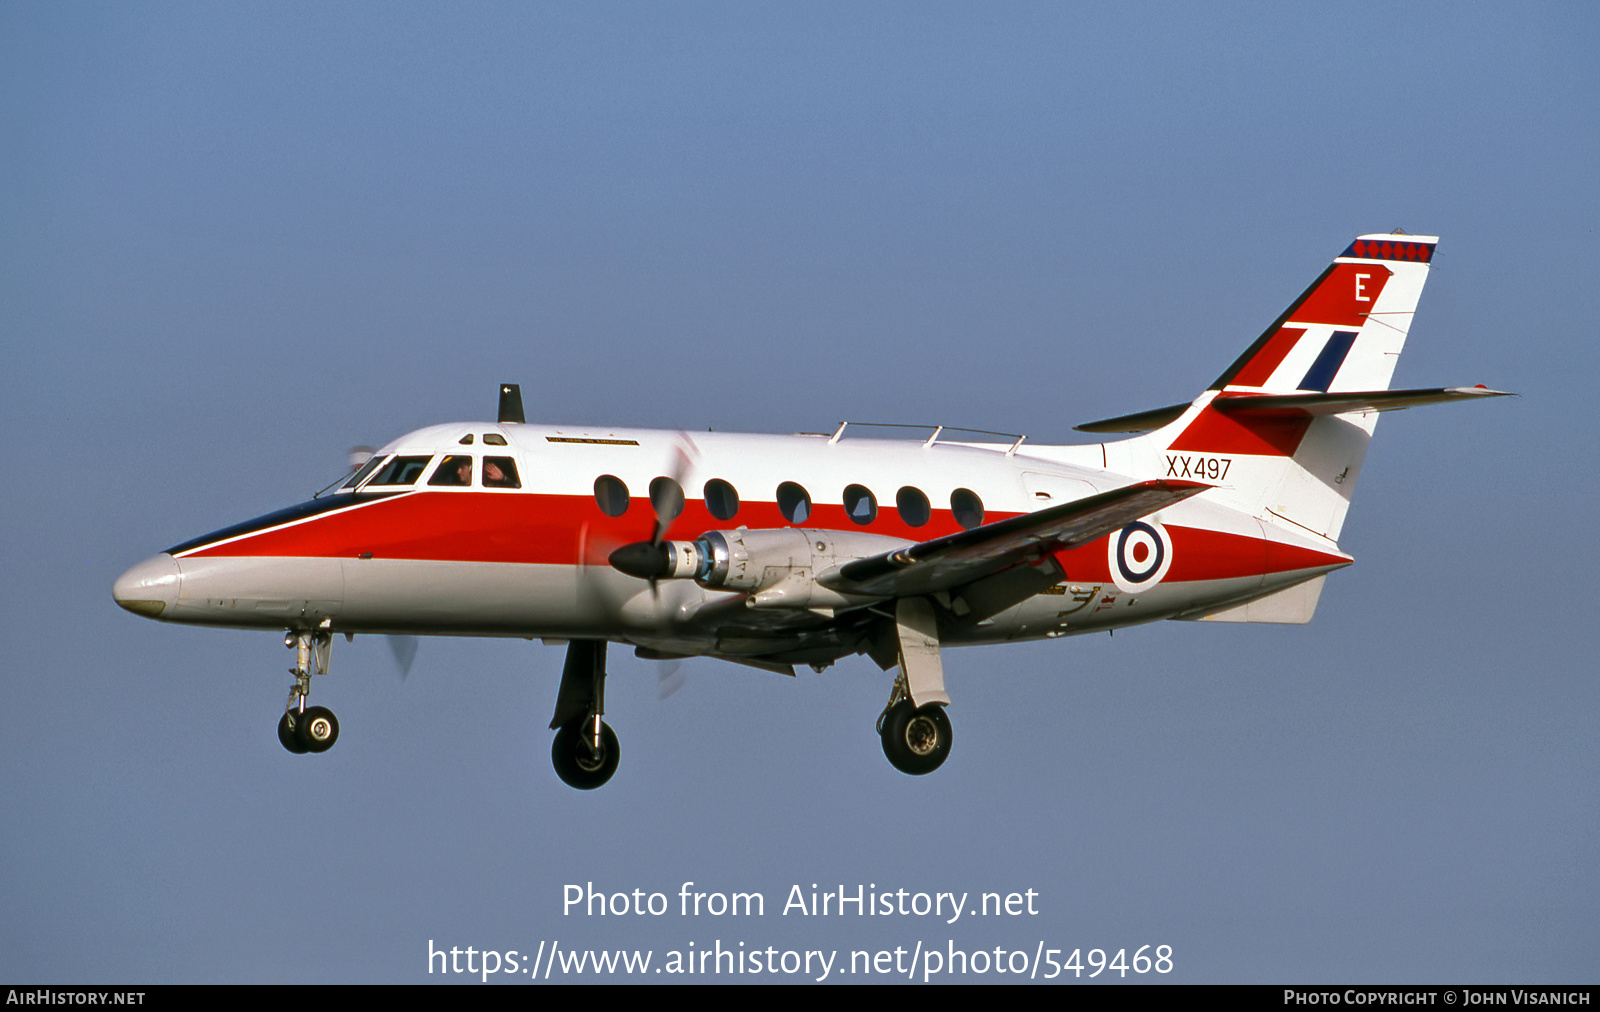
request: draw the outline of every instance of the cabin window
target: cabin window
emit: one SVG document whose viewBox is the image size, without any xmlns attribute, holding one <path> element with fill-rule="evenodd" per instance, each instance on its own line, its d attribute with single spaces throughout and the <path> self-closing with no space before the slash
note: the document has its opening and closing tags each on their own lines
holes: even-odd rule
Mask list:
<svg viewBox="0 0 1600 1012">
<path fill-rule="evenodd" d="M 850 519 L 858 525 L 869 525 L 877 516 L 877 502 L 872 492 L 864 486 L 853 484 L 845 488 L 843 498 L 845 510 Z"/>
<path fill-rule="evenodd" d="M 396 456 L 389 461 L 372 480 L 370 484 L 391 486 L 396 485 L 414 485 L 426 468 L 432 456 Z"/>
<path fill-rule="evenodd" d="M 494 457 L 486 456 L 483 463 L 482 478 L 483 486 L 487 488 L 500 488 L 519 489 L 521 486 L 514 459 L 510 457 Z"/>
<path fill-rule="evenodd" d="M 469 455 L 447 455 L 428 481 L 429 486 L 443 486 L 468 487 L 472 485 L 473 469 L 473 458 Z"/>
<path fill-rule="evenodd" d="M 483 442 L 487 445 L 506 446 L 507 442 L 504 436 L 498 433 L 486 433 L 483 437 Z"/>
<path fill-rule="evenodd" d="M 926 495 L 920 489 L 910 486 L 905 486 L 898 491 L 896 497 L 896 507 L 903 522 L 912 527 L 923 527 L 931 518 L 931 505 Z"/>
<path fill-rule="evenodd" d="M 776 493 L 777 503 L 781 514 L 792 524 L 804 523 L 811 514 L 812 502 L 808 492 L 799 484 L 792 482 L 784 482 L 778 486 Z"/>
<path fill-rule="evenodd" d="M 619 517 L 626 512 L 630 504 L 630 495 L 627 486 L 617 477 L 610 475 L 602 475 L 594 482 L 594 492 L 597 505 L 606 516 Z"/>
<path fill-rule="evenodd" d="M 351 476 L 341 487 L 341 491 L 351 491 L 357 488 L 363 481 L 380 467 L 387 457 L 374 456 Z"/>
<path fill-rule="evenodd" d="M 984 509 L 982 501 L 977 494 L 968 489 L 958 488 L 951 495 L 951 508 L 956 521 L 962 528 L 971 529 L 982 525 L 984 521 Z"/>
<path fill-rule="evenodd" d="M 703 491 L 707 510 L 716 519 L 725 521 L 733 519 L 739 510 L 740 502 L 736 489 L 728 482 L 721 479 L 712 479 L 705 484 Z"/>
<path fill-rule="evenodd" d="M 661 476 L 652 480 L 649 487 L 651 505 L 658 519 L 663 523 L 671 521 L 681 514 L 684 506 L 684 492 L 677 481 L 669 477 Z"/>
</svg>

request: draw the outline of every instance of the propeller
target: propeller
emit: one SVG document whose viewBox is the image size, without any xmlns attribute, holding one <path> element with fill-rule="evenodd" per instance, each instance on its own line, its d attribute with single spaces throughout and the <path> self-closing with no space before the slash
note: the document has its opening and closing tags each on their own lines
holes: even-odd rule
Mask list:
<svg viewBox="0 0 1600 1012">
<path fill-rule="evenodd" d="M 416 656 L 419 644 L 419 637 L 412 635 L 388 635 L 386 637 L 402 682 L 406 679 Z"/>
<path fill-rule="evenodd" d="M 414 661 L 418 647 L 418 638 L 413 635 L 388 635 L 387 639 L 401 680 L 405 680 Z M 376 451 L 372 446 L 359 445 L 350 448 L 347 454 L 348 472 L 316 495 L 321 496 L 344 484 L 348 479 L 371 461 Z M 347 639 L 353 634 L 346 633 Z"/>
<path fill-rule="evenodd" d="M 698 449 L 688 434 L 679 431 L 667 450 L 662 468 L 647 490 L 651 506 L 651 520 L 647 539 L 627 542 L 611 538 L 587 525 L 580 532 L 577 593 L 593 602 L 592 607 L 612 613 L 633 612 L 633 621 L 642 620 L 660 606 L 663 595 L 657 579 L 651 577 L 660 567 L 649 561 L 668 549 L 671 543 L 666 540 L 674 523 L 683 511 L 685 500 L 684 483 L 689 479 L 699 455 Z M 650 582 L 650 596 L 640 601 L 641 589 L 630 581 L 616 579 L 609 568 Z M 636 558 L 645 560 L 642 565 L 625 561 Z M 639 514 L 636 503 L 631 517 Z M 640 530 L 636 538 L 647 532 Z"/>
<path fill-rule="evenodd" d="M 657 671 L 658 681 L 658 698 L 664 700 L 676 693 L 685 683 L 685 677 L 682 671 L 682 661 L 673 660 L 659 663 Z"/>
<path fill-rule="evenodd" d="M 693 458 L 698 456 L 697 448 L 685 432 L 680 431 L 669 458 L 668 474 L 652 479 L 649 488 L 649 495 L 655 519 L 650 539 L 625 545 L 610 553 L 608 560 L 613 567 L 628 575 L 648 580 L 653 598 L 659 600 L 659 579 L 672 571 L 671 551 L 665 539 L 673 523 L 683 512 L 685 502 L 683 483 L 693 465 Z"/>
</svg>

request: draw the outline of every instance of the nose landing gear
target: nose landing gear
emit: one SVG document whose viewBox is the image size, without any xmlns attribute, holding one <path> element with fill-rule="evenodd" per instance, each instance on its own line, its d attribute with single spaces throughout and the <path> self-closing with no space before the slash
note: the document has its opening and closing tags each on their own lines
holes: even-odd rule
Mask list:
<svg viewBox="0 0 1600 1012">
<path fill-rule="evenodd" d="M 336 716 L 326 707 L 306 705 L 312 674 L 327 674 L 331 651 L 332 633 L 326 627 L 313 631 L 290 631 L 285 638 L 285 645 L 297 649 L 296 666 L 289 671 L 295 678 L 295 684 L 290 691 L 285 711 L 278 724 L 278 739 L 285 749 L 294 754 L 321 753 L 331 748 L 338 738 L 339 726 Z"/>
<path fill-rule="evenodd" d="M 620 756 L 618 740 L 614 732 L 598 715 L 580 717 L 562 726 L 556 734 L 552 749 L 552 761 L 558 776 L 568 785 L 579 790 L 595 789 L 606 783 L 616 771 Z"/>
<path fill-rule="evenodd" d="M 603 720 L 606 640 L 572 640 L 569 645 L 551 727 L 557 729 L 552 748 L 552 762 L 558 777 L 569 786 L 581 790 L 592 790 L 607 783 L 617 769 L 620 753 L 617 736 Z"/>
</svg>

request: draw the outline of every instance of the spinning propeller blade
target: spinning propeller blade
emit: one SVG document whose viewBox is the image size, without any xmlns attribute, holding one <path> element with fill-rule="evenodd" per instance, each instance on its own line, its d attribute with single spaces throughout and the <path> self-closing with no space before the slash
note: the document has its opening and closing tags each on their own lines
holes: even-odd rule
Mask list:
<svg viewBox="0 0 1600 1012">
<path fill-rule="evenodd" d="M 390 635 L 386 637 L 397 667 L 400 679 L 404 681 L 409 673 L 417 653 L 420 638 L 412 635 Z"/>
<path fill-rule="evenodd" d="M 612 564 L 621 571 L 636 575 L 646 571 L 652 597 L 659 599 L 659 574 L 665 560 L 662 545 L 672 524 L 683 512 L 685 501 L 683 483 L 692 468 L 691 454 L 698 457 L 698 451 L 685 432 L 678 431 L 678 440 L 672 447 L 666 474 L 651 480 L 649 491 L 655 521 L 649 542 L 625 546 L 612 555 Z M 616 564 L 620 555 L 624 565 Z"/>
</svg>

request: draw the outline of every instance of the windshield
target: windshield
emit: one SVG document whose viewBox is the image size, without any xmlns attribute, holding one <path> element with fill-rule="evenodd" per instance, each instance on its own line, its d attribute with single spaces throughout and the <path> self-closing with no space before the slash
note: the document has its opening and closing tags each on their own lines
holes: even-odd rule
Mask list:
<svg viewBox="0 0 1600 1012">
<path fill-rule="evenodd" d="M 341 491 L 353 491 L 368 477 L 377 470 L 380 465 L 389 458 L 385 456 L 374 456 L 351 476 L 341 487 Z"/>
<path fill-rule="evenodd" d="M 413 485 L 417 482 L 430 460 L 430 456 L 396 456 L 387 462 L 369 484 L 373 486 Z"/>
<path fill-rule="evenodd" d="M 367 462 L 352 474 L 347 474 L 336 479 L 314 494 L 311 499 L 318 499 L 336 489 L 340 492 L 351 492 L 381 463 L 381 459 L 376 457 L 370 457 Z"/>
</svg>

